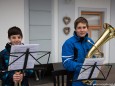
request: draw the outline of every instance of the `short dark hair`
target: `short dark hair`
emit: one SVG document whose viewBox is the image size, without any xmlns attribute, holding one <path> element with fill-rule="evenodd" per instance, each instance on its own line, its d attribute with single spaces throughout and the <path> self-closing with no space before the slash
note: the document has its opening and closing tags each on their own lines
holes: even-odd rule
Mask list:
<svg viewBox="0 0 115 86">
<path fill-rule="evenodd" d="M 20 35 L 23 39 L 23 35 L 21 29 L 18 27 L 14 26 L 10 28 L 9 27 L 8 34 L 8 38 L 9 38 L 13 35 Z"/>
<path fill-rule="evenodd" d="M 87 19 L 84 18 L 84 17 L 80 17 L 76 19 L 74 23 L 74 29 L 76 29 L 77 25 L 80 23 L 85 23 L 87 27 L 89 26 L 88 23 Z"/>
</svg>

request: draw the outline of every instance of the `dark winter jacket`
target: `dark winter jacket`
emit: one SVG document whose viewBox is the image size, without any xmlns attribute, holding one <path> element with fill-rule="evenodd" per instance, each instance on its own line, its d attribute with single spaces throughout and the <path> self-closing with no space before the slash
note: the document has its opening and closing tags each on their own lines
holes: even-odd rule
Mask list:
<svg viewBox="0 0 115 86">
<path fill-rule="evenodd" d="M 5 47 L 5 49 L 0 52 L 0 62 L 1 60 L 0 66 L 0 70 L 7 70 L 8 69 L 9 59 L 11 47 L 11 44 L 9 43 L 7 43 Z M 0 77 L 2 81 L 2 86 L 14 86 L 13 77 L 13 73 L 14 75 L 15 71 L 10 71 L 6 72 L 1 72 L 0 74 L 1 76 Z M 26 77 L 25 75 L 22 82 L 22 86 L 28 86 L 28 82 L 27 77 L 33 73 L 33 71 L 32 70 L 29 70 L 25 71 L 26 75 L 25 73 Z"/>
<path fill-rule="evenodd" d="M 70 71 L 74 71 L 74 73 L 73 80 L 77 80 L 81 67 L 88 52 L 91 48 L 92 46 L 92 44 L 87 41 L 89 40 L 93 43 L 94 43 L 88 36 L 88 34 L 85 34 L 87 35 L 83 38 L 78 37 L 74 31 L 74 36 L 73 36 L 67 40 L 65 42 L 62 47 L 62 61 L 64 66 L 66 70 Z M 76 81 L 78 82 L 74 82 L 73 81 L 72 86 L 88 86 L 84 84 L 83 85 L 82 81 Z"/>
</svg>

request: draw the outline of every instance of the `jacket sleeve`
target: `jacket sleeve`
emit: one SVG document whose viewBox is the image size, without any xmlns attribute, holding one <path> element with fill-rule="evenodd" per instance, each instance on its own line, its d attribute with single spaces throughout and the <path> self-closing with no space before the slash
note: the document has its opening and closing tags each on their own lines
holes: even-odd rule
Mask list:
<svg viewBox="0 0 115 86">
<path fill-rule="evenodd" d="M 2 79 L 2 78 L 3 72 L 2 74 L 3 66 L 3 60 L 0 52 L 0 79 Z"/>
<path fill-rule="evenodd" d="M 70 71 L 80 71 L 82 65 L 83 64 L 76 61 L 74 61 L 74 46 L 71 44 L 73 43 L 67 42 L 66 41 L 62 47 L 62 60 L 64 68 Z"/>
<path fill-rule="evenodd" d="M 33 71 L 34 70 L 26 70 L 25 72 L 25 76 L 28 77 L 32 75 Z"/>
<path fill-rule="evenodd" d="M 2 52 L 0 52 L 0 78 L 1 80 L 6 79 L 6 75 L 7 76 L 5 72 L 3 72 L 5 69 L 5 64 L 2 54 Z"/>
</svg>

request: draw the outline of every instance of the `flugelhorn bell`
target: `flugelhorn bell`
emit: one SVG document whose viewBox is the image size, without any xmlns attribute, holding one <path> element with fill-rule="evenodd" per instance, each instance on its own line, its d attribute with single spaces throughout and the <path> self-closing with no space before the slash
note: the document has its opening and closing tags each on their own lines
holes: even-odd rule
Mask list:
<svg viewBox="0 0 115 86">
<path fill-rule="evenodd" d="M 94 43 L 91 49 L 90 49 L 86 57 L 87 58 L 92 58 L 92 57 L 94 54 L 97 58 L 96 54 L 98 53 L 98 54 L 102 56 L 100 57 L 103 57 L 103 53 L 101 53 L 98 49 L 98 48 L 111 39 L 115 37 L 115 28 L 114 28 L 110 25 L 106 23 L 105 24 L 104 22 L 103 27 L 105 30 L 98 40 L 97 40 L 95 44 Z M 91 85 L 93 82 L 93 80 L 83 80 L 82 82 L 88 85 Z M 97 51 L 98 51 L 98 52 L 97 53 Z"/>
<path fill-rule="evenodd" d="M 98 40 L 96 42 L 92 48 L 91 48 L 86 57 L 87 58 L 92 58 L 92 56 L 96 53 L 97 49 L 109 40 L 115 37 L 115 28 L 114 28 L 110 25 L 106 23 L 105 24 L 104 22 L 103 27 L 105 30 Z"/>
</svg>

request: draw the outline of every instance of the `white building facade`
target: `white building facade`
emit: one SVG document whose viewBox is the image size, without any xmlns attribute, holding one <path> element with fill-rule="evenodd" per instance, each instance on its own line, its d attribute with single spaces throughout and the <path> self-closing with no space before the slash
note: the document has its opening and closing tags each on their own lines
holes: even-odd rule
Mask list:
<svg viewBox="0 0 115 86">
<path fill-rule="evenodd" d="M 0 50 L 2 50 L 7 42 L 8 42 L 7 32 L 8 28 L 13 26 L 17 26 L 21 28 L 24 35 L 23 43 L 36 43 L 40 44 L 40 50 L 43 51 L 51 51 L 51 55 L 50 62 L 53 63 L 57 62 L 61 62 L 61 48 L 65 40 L 72 36 L 73 35 L 74 27 L 74 21 L 77 17 L 81 16 L 81 11 L 85 10 L 86 11 L 100 11 L 104 12 L 104 22 L 111 24 L 114 28 L 115 26 L 115 16 L 114 18 L 115 10 L 115 5 L 114 7 L 115 1 L 113 0 L 0 0 Z M 105 62 L 115 63 L 114 52 L 114 48 L 115 40 L 113 39 L 103 45 L 103 51 L 105 55 Z M 71 18 L 71 22 L 67 25 L 64 24 L 63 19 L 64 16 L 68 16 Z M 69 34 L 67 35 L 64 34 L 63 29 L 66 26 L 71 28 L 71 29 Z"/>
</svg>

